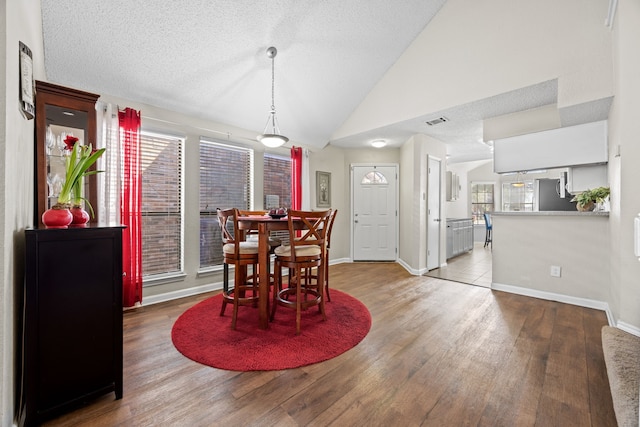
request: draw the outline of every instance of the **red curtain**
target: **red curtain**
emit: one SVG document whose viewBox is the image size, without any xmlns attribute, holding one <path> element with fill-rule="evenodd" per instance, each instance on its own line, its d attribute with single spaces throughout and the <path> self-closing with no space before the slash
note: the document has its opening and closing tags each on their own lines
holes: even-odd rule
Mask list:
<svg viewBox="0 0 640 427">
<path fill-rule="evenodd" d="M 122 225 L 127 226 L 123 231 L 123 307 L 131 307 L 142 300 L 142 222 L 141 209 L 142 191 L 140 157 L 140 112 L 127 107 L 124 111 L 119 111 L 119 120 L 120 136 L 123 155 L 123 177 L 120 212 Z"/>
<path fill-rule="evenodd" d="M 300 210 L 302 205 L 302 153 L 303 151 L 301 147 L 294 147 L 291 148 L 291 184 L 292 188 L 291 191 L 291 208 L 295 210 Z"/>
</svg>

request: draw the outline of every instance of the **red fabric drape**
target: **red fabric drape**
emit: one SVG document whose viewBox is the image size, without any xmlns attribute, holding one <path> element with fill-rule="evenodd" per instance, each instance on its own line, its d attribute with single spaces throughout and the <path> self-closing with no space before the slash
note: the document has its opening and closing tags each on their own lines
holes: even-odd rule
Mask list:
<svg viewBox="0 0 640 427">
<path fill-rule="evenodd" d="M 123 175 L 121 201 L 121 223 L 127 227 L 123 230 L 123 307 L 131 307 L 142 300 L 142 220 L 141 211 L 142 191 L 140 157 L 140 112 L 127 107 L 124 111 L 118 111 L 121 144 L 123 156 Z"/>
<path fill-rule="evenodd" d="M 295 210 L 300 210 L 302 205 L 302 147 L 291 147 L 291 187 L 291 208 Z"/>
</svg>

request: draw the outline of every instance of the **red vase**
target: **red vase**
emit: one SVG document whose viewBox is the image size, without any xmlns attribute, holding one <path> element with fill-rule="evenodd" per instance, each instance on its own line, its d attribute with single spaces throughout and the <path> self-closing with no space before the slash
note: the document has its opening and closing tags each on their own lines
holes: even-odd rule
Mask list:
<svg viewBox="0 0 640 427">
<path fill-rule="evenodd" d="M 87 224 L 90 218 L 88 213 L 81 206 L 75 205 L 70 210 L 72 216 L 72 220 L 68 227 L 73 228 L 82 228 L 87 227 Z"/>
<path fill-rule="evenodd" d="M 73 217 L 69 209 L 62 205 L 54 205 L 53 207 L 45 211 L 42 216 L 42 221 L 46 228 L 67 228 L 72 221 Z"/>
</svg>

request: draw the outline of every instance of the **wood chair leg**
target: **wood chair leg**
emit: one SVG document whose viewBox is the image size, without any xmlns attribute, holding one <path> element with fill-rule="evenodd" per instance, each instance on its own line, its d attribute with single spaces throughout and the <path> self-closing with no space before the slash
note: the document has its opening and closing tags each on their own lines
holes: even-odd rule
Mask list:
<svg viewBox="0 0 640 427">
<path fill-rule="evenodd" d="M 324 268 L 324 273 L 325 291 L 328 303 L 329 302 L 331 302 L 331 299 L 329 291 L 329 279 L 328 281 L 329 276 L 329 272 L 328 257 L 325 261 Z"/>
<path fill-rule="evenodd" d="M 298 281 L 296 284 L 296 335 L 300 335 L 301 329 L 301 306 L 302 294 L 301 290 L 302 290 L 301 278 L 300 276 L 302 272 L 298 268 L 296 272 L 297 274 Z"/>
<path fill-rule="evenodd" d="M 274 280 L 272 300 L 272 304 L 270 317 L 270 321 L 273 321 L 278 303 L 277 302 L 278 294 L 282 287 L 282 279 L 281 268 L 276 260 L 276 262 L 274 265 Z"/>
<path fill-rule="evenodd" d="M 231 327 L 234 331 L 236 328 L 237 316 L 238 312 L 239 300 L 240 296 L 239 287 L 243 280 L 246 280 L 246 270 L 236 265 L 234 279 L 234 290 L 233 294 L 234 298 L 233 303 L 233 310 Z"/>
<path fill-rule="evenodd" d="M 226 308 L 227 303 L 226 296 L 228 295 L 229 289 L 229 267 L 227 263 L 223 263 L 223 296 L 222 305 L 221 309 L 220 316 L 223 316 Z"/>
<path fill-rule="evenodd" d="M 320 300 L 319 305 L 319 310 L 322 315 L 323 320 L 327 320 L 325 309 L 325 301 L 323 292 L 324 286 L 323 286 L 325 278 L 324 275 L 324 266 L 321 265 L 318 269 L 318 292 Z"/>
</svg>

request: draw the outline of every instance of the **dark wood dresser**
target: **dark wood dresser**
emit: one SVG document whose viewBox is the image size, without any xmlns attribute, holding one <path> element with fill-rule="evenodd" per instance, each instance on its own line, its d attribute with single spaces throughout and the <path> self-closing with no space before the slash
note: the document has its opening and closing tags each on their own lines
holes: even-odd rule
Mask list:
<svg viewBox="0 0 640 427">
<path fill-rule="evenodd" d="M 74 229 L 42 229 L 26 230 L 26 254 L 24 300 L 22 328 L 22 347 L 20 420 L 25 426 L 35 425 L 84 404 L 101 395 L 114 391 L 116 400 L 122 398 L 123 391 L 122 284 L 122 227 L 98 227 Z"/>
</svg>

